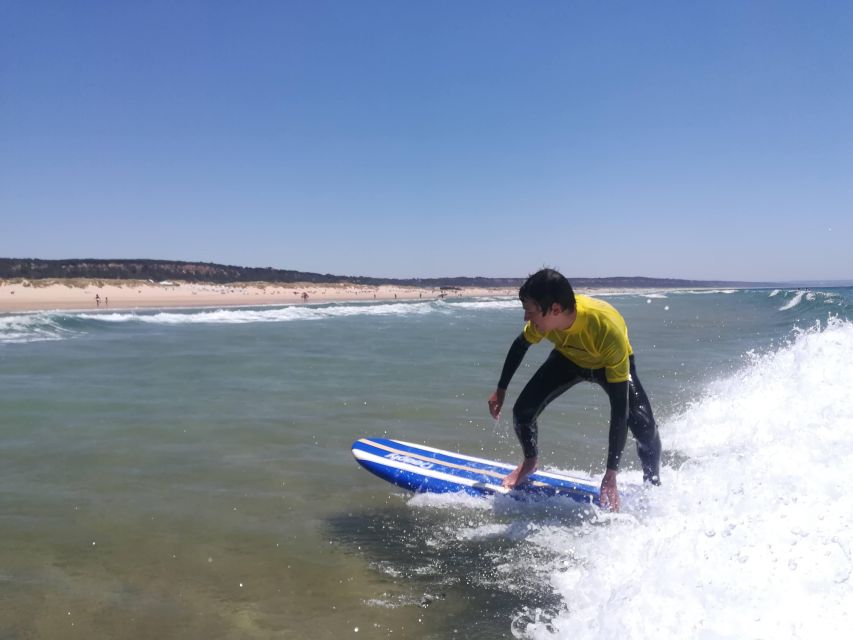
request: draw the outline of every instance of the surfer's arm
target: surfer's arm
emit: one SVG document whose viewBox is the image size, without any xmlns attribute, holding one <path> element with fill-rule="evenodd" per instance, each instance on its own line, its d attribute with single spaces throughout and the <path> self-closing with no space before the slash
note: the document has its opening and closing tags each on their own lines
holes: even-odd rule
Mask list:
<svg viewBox="0 0 853 640">
<path fill-rule="evenodd" d="M 611 414 L 609 434 L 609 441 L 606 472 L 602 481 L 600 491 L 600 503 L 602 507 L 610 509 L 615 512 L 619 510 L 620 503 L 616 481 L 619 463 L 627 439 L 628 393 L 629 382 L 609 383 L 605 386 L 611 405 Z"/>
<path fill-rule="evenodd" d="M 611 410 L 607 464 L 607 469 L 617 472 L 623 451 L 627 440 L 628 394 L 629 382 L 607 383 L 606 390 L 610 400 Z"/>
<path fill-rule="evenodd" d="M 522 332 L 512 344 L 507 354 L 499 382 L 497 388 L 488 401 L 488 405 L 490 414 L 493 418 L 498 419 L 505 399 L 506 390 L 513 375 L 523 359 L 526 352 L 530 345 Z"/>
<path fill-rule="evenodd" d="M 497 387 L 500 390 L 506 390 L 515 372 L 521 363 L 530 345 L 522 332 L 513 342 L 507 354 L 499 381 Z"/>
</svg>

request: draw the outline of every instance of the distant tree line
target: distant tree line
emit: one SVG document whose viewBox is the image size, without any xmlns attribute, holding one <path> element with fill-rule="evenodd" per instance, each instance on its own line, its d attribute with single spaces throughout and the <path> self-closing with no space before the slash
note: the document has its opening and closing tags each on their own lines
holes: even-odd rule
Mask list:
<svg viewBox="0 0 853 640">
<path fill-rule="evenodd" d="M 345 276 L 269 268 L 243 267 L 210 263 L 138 259 L 77 259 L 55 260 L 0 258 L 0 279 L 15 279 L 21 278 L 33 280 L 75 278 L 154 281 L 173 280 L 224 284 L 231 283 L 264 282 L 280 284 L 296 283 L 382 285 L 412 286 L 429 288 L 438 287 L 519 287 L 525 278 L 460 277 L 399 279 L 356 276 Z M 708 281 L 639 277 L 569 278 L 575 287 L 649 288 L 670 288 L 732 286 L 754 286 L 771 283 L 757 283 L 722 281 Z"/>
</svg>

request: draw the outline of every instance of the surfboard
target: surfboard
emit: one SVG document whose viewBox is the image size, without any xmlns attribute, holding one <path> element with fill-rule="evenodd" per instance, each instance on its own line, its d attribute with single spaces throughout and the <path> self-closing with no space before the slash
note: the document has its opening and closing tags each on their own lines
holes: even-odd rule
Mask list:
<svg viewBox="0 0 853 640">
<path fill-rule="evenodd" d="M 480 496 L 499 494 L 506 494 L 515 497 L 538 496 L 564 496 L 582 503 L 599 503 L 599 485 L 591 480 L 548 471 L 537 471 L 521 486 L 511 491 L 501 486 L 502 479 L 516 466 L 393 439 L 379 438 L 361 438 L 352 444 L 352 453 L 360 465 L 377 476 L 399 487 L 415 492 L 429 492 L 436 493 L 459 492 Z"/>
</svg>

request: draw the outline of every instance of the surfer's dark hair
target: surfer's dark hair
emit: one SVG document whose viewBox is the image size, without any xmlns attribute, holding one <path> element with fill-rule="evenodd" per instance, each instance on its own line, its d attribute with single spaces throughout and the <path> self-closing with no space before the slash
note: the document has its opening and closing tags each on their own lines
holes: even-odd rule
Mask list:
<svg viewBox="0 0 853 640">
<path fill-rule="evenodd" d="M 570 312 L 575 310 L 576 303 L 573 289 L 569 281 L 560 273 L 554 269 L 545 268 L 529 276 L 519 290 L 519 298 L 522 302 L 529 300 L 535 303 L 542 312 L 547 312 L 555 302 L 565 310 Z"/>
</svg>

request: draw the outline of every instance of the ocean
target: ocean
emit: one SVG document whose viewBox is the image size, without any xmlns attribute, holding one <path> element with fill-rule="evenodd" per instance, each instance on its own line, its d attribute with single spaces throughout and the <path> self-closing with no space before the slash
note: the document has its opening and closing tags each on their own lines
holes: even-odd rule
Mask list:
<svg viewBox="0 0 853 640">
<path fill-rule="evenodd" d="M 57 312 L 0 315 L 0 639 L 47 639 L 486 638 L 584 639 L 589 638 L 840 638 L 853 623 L 853 401 L 853 289 L 676 291 L 606 295 L 627 319 L 639 373 L 658 418 L 665 451 L 661 487 L 644 488 L 630 435 L 619 483 L 637 486 L 618 515 L 559 499 L 521 502 L 505 497 L 409 495 L 362 470 L 350 455 L 351 442 L 363 436 L 386 436 L 515 463 L 521 456 L 510 422 L 511 404 L 549 348 L 533 346 L 510 386 L 503 418 L 493 422 L 486 409 L 509 345 L 522 327 L 521 303 L 509 298 L 139 311 Z M 609 410 L 604 392 L 583 384 L 557 399 L 540 417 L 541 467 L 600 477 L 603 472 Z"/>
</svg>

